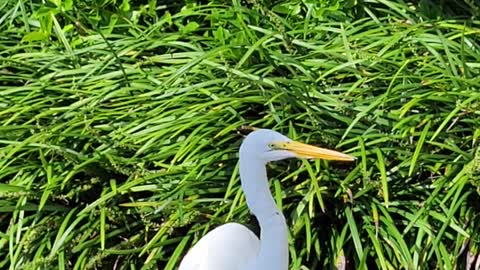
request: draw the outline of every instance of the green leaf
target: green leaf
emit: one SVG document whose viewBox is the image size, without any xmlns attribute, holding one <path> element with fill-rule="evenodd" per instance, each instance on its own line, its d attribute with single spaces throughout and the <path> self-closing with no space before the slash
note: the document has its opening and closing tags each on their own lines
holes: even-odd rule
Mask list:
<svg viewBox="0 0 480 270">
<path fill-rule="evenodd" d="M 157 0 L 148 0 L 148 14 L 151 16 L 157 15 L 156 14 Z"/>
<path fill-rule="evenodd" d="M 187 34 L 193 32 L 199 28 L 200 26 L 197 22 L 193 21 L 189 22 L 186 26 L 184 26 L 181 30 L 183 34 Z"/>
<path fill-rule="evenodd" d="M 166 21 L 164 22 L 168 23 L 169 26 L 173 25 L 173 23 L 172 16 L 170 12 L 166 11 L 164 15 L 162 17 L 162 21 Z"/>
<path fill-rule="evenodd" d="M 110 19 L 108 27 L 104 30 L 102 31 L 106 34 L 111 34 L 116 26 L 119 18 L 117 14 L 112 14 L 114 15 L 110 16 Z"/>
<path fill-rule="evenodd" d="M 418 159 L 420 155 L 421 150 L 424 144 L 425 140 L 430 128 L 431 122 L 430 120 L 427 120 L 427 122 L 421 134 L 419 139 L 418 139 L 414 153 L 413 153 L 408 174 L 410 177 L 413 173 Z"/>
<path fill-rule="evenodd" d="M 54 4 L 58 7 L 62 7 L 62 0 L 49 0 L 50 2 Z"/>
<path fill-rule="evenodd" d="M 45 6 L 43 6 L 33 12 L 32 17 L 32 19 L 37 19 L 48 16 L 51 16 L 51 14 L 55 14 L 58 12 L 57 9 Z"/>
<path fill-rule="evenodd" d="M 64 0 L 64 2 L 63 7 L 62 5 L 64 11 L 68 11 L 72 10 L 73 6 L 73 0 Z"/>
<path fill-rule="evenodd" d="M 62 32 L 65 33 L 71 32 L 71 31 L 75 29 L 74 25 L 72 24 L 68 24 L 66 25 L 62 28 Z"/>
<path fill-rule="evenodd" d="M 122 3 L 119 8 L 124 12 L 129 12 L 131 9 L 130 0 L 123 0 Z"/>
<path fill-rule="evenodd" d="M 301 9 L 300 4 L 296 3 L 295 4 L 291 3 L 282 3 L 275 5 L 272 9 L 272 11 L 278 13 L 288 15 L 298 15 L 301 11 Z"/>
<path fill-rule="evenodd" d="M 11 192 L 21 192 L 27 190 L 23 187 L 14 185 L 0 183 L 0 193 Z"/>
<path fill-rule="evenodd" d="M 49 35 L 43 32 L 38 31 L 34 31 L 27 34 L 22 38 L 22 42 L 26 42 L 41 41 L 47 40 L 49 37 Z"/>
<path fill-rule="evenodd" d="M 218 27 L 217 29 L 213 31 L 213 36 L 214 36 L 216 40 L 221 41 L 223 44 L 225 40 L 225 38 L 224 40 L 223 29 L 222 27 Z"/>
</svg>

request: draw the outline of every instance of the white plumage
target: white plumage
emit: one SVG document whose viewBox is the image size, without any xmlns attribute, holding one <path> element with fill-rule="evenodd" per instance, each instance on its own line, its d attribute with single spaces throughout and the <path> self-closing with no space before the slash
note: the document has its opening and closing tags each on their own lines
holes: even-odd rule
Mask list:
<svg viewBox="0 0 480 270">
<path fill-rule="evenodd" d="M 258 219 L 261 230 L 260 239 L 251 231 L 243 225 L 235 223 L 230 223 L 220 226 L 206 234 L 187 254 L 183 259 L 178 270 L 287 270 L 289 264 L 288 243 L 287 239 L 288 229 L 284 216 L 276 206 L 269 188 L 266 170 L 266 163 L 292 157 L 350 161 L 356 158 L 336 151 L 316 147 L 296 142 L 275 131 L 263 129 L 252 131 L 245 139 L 240 148 L 239 155 L 241 183 L 249 209 Z"/>
<path fill-rule="evenodd" d="M 245 269 L 247 263 L 257 256 L 260 248 L 260 241 L 253 232 L 243 225 L 236 223 L 227 223 L 209 232 L 193 247 L 183 259 L 180 270 L 190 270 L 194 269 L 199 270 L 222 269 Z"/>
</svg>

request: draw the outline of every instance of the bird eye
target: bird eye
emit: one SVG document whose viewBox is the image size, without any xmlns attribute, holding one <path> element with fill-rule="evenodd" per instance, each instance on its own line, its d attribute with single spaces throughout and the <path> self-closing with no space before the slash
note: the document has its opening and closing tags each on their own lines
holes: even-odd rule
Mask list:
<svg viewBox="0 0 480 270">
<path fill-rule="evenodd" d="M 275 149 L 275 145 L 273 143 L 269 143 L 271 144 L 268 144 L 268 147 L 272 149 Z"/>
</svg>

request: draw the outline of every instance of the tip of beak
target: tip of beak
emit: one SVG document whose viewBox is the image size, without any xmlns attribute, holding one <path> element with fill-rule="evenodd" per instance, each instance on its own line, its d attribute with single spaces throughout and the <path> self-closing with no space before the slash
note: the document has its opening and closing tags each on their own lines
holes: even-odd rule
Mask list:
<svg viewBox="0 0 480 270">
<path fill-rule="evenodd" d="M 357 157 L 350 155 L 347 154 L 347 155 L 349 159 L 349 161 L 356 161 L 357 159 Z"/>
<path fill-rule="evenodd" d="M 356 157 L 348 155 L 345 156 L 345 157 L 338 159 L 333 159 L 336 160 L 340 161 L 353 162 L 357 160 L 357 158 Z"/>
</svg>

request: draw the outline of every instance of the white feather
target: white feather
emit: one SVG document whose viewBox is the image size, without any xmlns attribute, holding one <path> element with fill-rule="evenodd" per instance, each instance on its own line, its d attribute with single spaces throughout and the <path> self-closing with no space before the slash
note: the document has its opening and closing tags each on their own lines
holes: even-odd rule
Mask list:
<svg viewBox="0 0 480 270">
<path fill-rule="evenodd" d="M 260 247 L 260 242 L 256 235 L 245 226 L 237 223 L 227 223 L 209 232 L 194 246 L 184 258 L 178 270 L 215 270 L 220 269 L 241 270 L 246 269 L 249 263 L 252 263 L 258 255 Z"/>
</svg>

